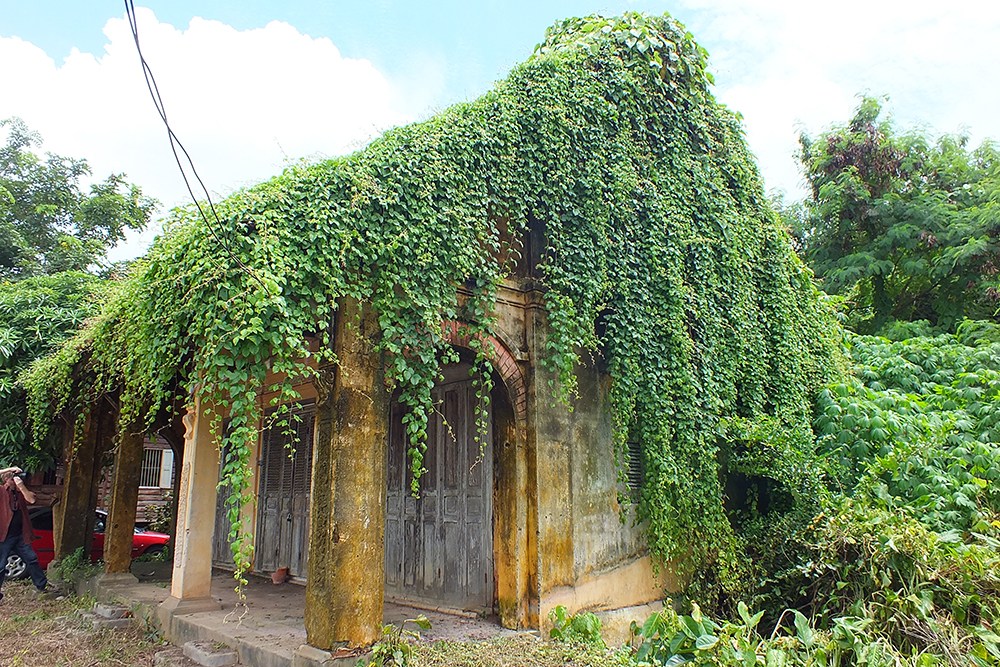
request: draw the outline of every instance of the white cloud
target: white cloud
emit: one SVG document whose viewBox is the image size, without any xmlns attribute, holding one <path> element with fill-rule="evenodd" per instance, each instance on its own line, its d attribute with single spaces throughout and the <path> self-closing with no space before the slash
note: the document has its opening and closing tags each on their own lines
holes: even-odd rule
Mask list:
<svg viewBox="0 0 1000 667">
<path fill-rule="evenodd" d="M 305 36 L 287 24 L 275 21 L 260 29 L 241 31 L 219 22 L 194 18 L 184 30 L 158 21 L 151 10 L 139 8 L 137 14 L 141 46 L 156 78 L 171 125 L 184 144 L 213 197 L 265 179 L 297 159 L 339 155 L 358 148 L 386 128 L 411 120 L 443 83 L 430 62 L 420 69 L 425 81 L 396 85 L 367 60 L 344 57 L 330 39 Z M 103 30 L 108 41 L 101 55 L 74 51 L 60 64 L 36 47 L 16 37 L 0 38 L 0 62 L 18 64 L 5 69 L 0 118 L 18 115 L 45 140 L 44 150 L 88 160 L 97 178 L 121 171 L 168 207 L 187 202 L 187 194 L 144 81 L 127 20 L 110 19 Z M 127 256 L 140 252 L 152 235 L 152 231 L 114 255 Z M 403 93 L 418 89 L 425 92 L 419 100 Z"/>
<path fill-rule="evenodd" d="M 744 115 L 750 143 L 758 157 L 768 187 L 781 189 L 796 196 L 804 193 L 796 162 L 797 136 L 802 129 L 813 136 L 836 123 L 846 122 L 857 104 L 857 94 L 889 95 L 888 109 L 902 128 L 922 127 L 932 135 L 970 129 L 975 143 L 987 137 L 1000 138 L 1000 87 L 993 85 L 994 69 L 1000 62 L 1000 3 L 956 2 L 945 6 L 931 0 L 842 0 L 836 3 L 819 3 L 791 0 L 686 0 L 683 4 L 695 13 L 690 26 L 699 40 L 709 48 L 719 99 Z"/>
<path fill-rule="evenodd" d="M 889 109 L 903 127 L 924 126 L 932 135 L 969 128 L 974 142 L 1000 135 L 1000 86 L 994 86 L 994 69 L 1000 61 L 1000 3 L 956 2 L 944 7 L 935 0 L 842 0 L 836 4 L 793 0 L 680 0 L 685 20 L 697 39 L 709 49 L 719 99 L 743 114 L 751 147 L 758 156 L 767 186 L 799 196 L 805 193 L 795 156 L 799 131 L 818 133 L 849 118 L 859 93 L 890 96 Z M 157 78 L 172 125 L 186 145 L 212 194 L 221 195 L 276 174 L 289 161 L 341 154 L 358 148 L 378 132 L 442 106 L 447 63 L 442 56 L 400 54 L 398 79 L 392 80 L 366 60 L 346 58 L 329 39 L 309 37 L 285 23 L 273 22 L 260 29 L 240 31 L 222 23 L 195 18 L 184 28 L 161 23 L 149 9 L 138 9 L 142 48 Z M 89 160 L 97 177 L 120 171 L 168 206 L 186 202 L 184 189 L 142 77 L 127 22 L 123 18 L 107 21 L 105 51 L 96 54 L 73 52 L 59 64 L 31 44 L 15 37 L 0 38 L 0 62 L 17 64 L 3 70 L 0 118 L 18 114 L 45 138 L 48 151 Z"/>
</svg>

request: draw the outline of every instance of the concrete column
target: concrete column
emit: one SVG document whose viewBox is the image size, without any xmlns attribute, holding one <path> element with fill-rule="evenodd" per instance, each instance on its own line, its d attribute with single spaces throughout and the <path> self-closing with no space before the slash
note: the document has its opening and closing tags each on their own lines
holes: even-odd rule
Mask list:
<svg viewBox="0 0 1000 667">
<path fill-rule="evenodd" d="M 100 404 L 95 404 L 91 409 L 81 429 L 77 429 L 72 422 L 67 426 L 69 442 L 66 451 L 66 463 L 60 512 L 54 513 L 54 532 L 59 538 L 54 547 L 54 560 L 61 560 L 80 548 L 89 549 L 92 544 L 95 506 L 93 502 L 99 475 L 100 441 L 99 425 L 101 421 Z"/>
<path fill-rule="evenodd" d="M 72 448 L 72 436 L 73 432 L 72 425 L 61 419 L 57 426 L 58 430 L 57 436 L 61 443 L 61 460 L 64 464 L 62 483 L 60 490 L 59 501 L 52 506 L 53 516 L 53 537 L 54 553 L 58 554 L 61 550 L 62 538 L 61 532 L 65 514 L 63 510 L 64 506 L 62 499 L 66 491 L 65 481 Z M 55 559 L 53 563 L 59 563 Z"/>
<path fill-rule="evenodd" d="M 183 433 L 184 429 L 183 418 L 176 418 L 165 428 L 160 431 L 161 435 L 167 440 L 174 454 L 174 460 L 179 462 L 183 460 L 184 446 L 184 440 Z M 166 532 L 171 535 L 176 534 L 176 525 L 180 485 L 180 474 L 175 474 L 172 480 L 170 504 L 170 513 L 169 526 Z"/>
<path fill-rule="evenodd" d="M 311 646 L 326 650 L 342 645 L 357 647 L 369 645 L 378 639 L 383 618 L 384 584 L 384 538 L 386 491 L 386 450 L 388 427 L 388 399 L 383 379 L 383 359 L 374 348 L 379 335 L 377 319 L 370 309 L 353 300 L 343 299 L 339 306 L 333 346 L 340 366 L 321 368 L 312 478 L 310 545 L 305 613 L 307 640 Z"/>
<path fill-rule="evenodd" d="M 522 424 L 517 423 L 510 412 L 506 400 L 494 400 L 493 404 L 496 435 L 496 458 L 497 468 L 494 502 L 494 548 L 497 585 L 497 605 L 502 626 L 508 628 L 534 628 L 538 626 L 536 556 L 534 534 L 538 531 L 534 503 L 537 495 L 532 486 L 534 462 L 529 460 Z"/>
<path fill-rule="evenodd" d="M 211 574 L 217 488 L 219 476 L 219 452 L 217 443 L 210 429 L 210 419 L 199 398 L 195 397 L 194 404 L 183 418 L 185 429 L 184 453 L 181 470 L 176 529 L 174 540 L 174 557 L 170 596 L 160 605 L 161 620 L 176 614 L 219 608 L 219 604 L 211 597 Z"/>
<path fill-rule="evenodd" d="M 126 574 L 130 572 L 132 547 L 144 450 L 145 434 L 138 425 L 120 424 L 118 441 L 114 460 L 109 517 L 105 531 L 104 556 L 106 574 Z"/>
</svg>

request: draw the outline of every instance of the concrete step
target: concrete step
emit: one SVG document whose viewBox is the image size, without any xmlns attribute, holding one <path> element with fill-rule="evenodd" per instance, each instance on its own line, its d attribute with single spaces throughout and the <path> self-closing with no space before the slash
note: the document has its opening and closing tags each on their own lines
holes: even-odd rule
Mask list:
<svg viewBox="0 0 1000 667">
<path fill-rule="evenodd" d="M 154 655 L 153 662 L 153 667 L 199 667 L 196 663 L 184 656 L 183 649 L 175 647 L 158 652 Z"/>
<path fill-rule="evenodd" d="M 227 667 L 238 664 L 239 660 L 235 650 L 220 642 L 210 641 L 189 641 L 184 644 L 182 648 L 184 656 L 203 667 Z"/>
<path fill-rule="evenodd" d="M 81 612 L 81 616 L 84 621 L 90 624 L 94 630 L 119 629 L 129 627 L 133 621 L 132 615 L 129 609 L 122 607 L 111 607 L 97 604 L 92 611 L 87 611 Z"/>
<path fill-rule="evenodd" d="M 93 612 L 98 616 L 107 619 L 117 619 L 128 618 L 132 616 L 132 612 L 128 607 L 117 605 L 105 604 L 98 602 L 93 606 Z"/>
</svg>

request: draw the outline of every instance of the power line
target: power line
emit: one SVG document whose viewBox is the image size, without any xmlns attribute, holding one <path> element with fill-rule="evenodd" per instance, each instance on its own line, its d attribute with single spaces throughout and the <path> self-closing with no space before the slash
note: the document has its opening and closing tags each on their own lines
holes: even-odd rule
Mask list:
<svg viewBox="0 0 1000 667">
<path fill-rule="evenodd" d="M 196 169 L 190 155 L 169 124 L 164 104 L 152 71 L 143 54 L 138 33 L 138 29 L 133 0 L 124 0 L 130 27 L 148 89 L 158 113 L 167 131 L 170 147 L 187 190 L 211 235 L 237 265 L 267 291 L 267 287 L 258 275 L 234 253 L 229 245 L 220 235 L 222 224 L 214 207 L 211 196 Z M 181 153 L 202 192 L 216 226 L 210 221 L 194 191 L 184 165 L 181 159 Z"/>
</svg>

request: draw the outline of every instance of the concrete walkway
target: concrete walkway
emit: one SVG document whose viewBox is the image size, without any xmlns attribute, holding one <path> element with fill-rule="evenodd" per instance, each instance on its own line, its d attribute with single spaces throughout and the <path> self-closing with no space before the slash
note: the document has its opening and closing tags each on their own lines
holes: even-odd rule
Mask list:
<svg viewBox="0 0 1000 667">
<path fill-rule="evenodd" d="M 245 591 L 246 599 L 240 603 L 235 592 L 234 581 L 229 573 L 215 573 L 212 583 L 212 596 L 221 606 L 221 610 L 178 615 L 173 618 L 166 634 L 171 642 L 179 646 L 190 641 L 210 641 L 228 645 L 237 650 L 242 664 L 248 667 L 295 667 L 312 664 L 295 653 L 307 642 L 304 621 L 305 587 L 292 583 L 274 585 L 268 580 L 252 577 Z M 497 620 L 457 615 L 386 603 L 384 617 L 385 623 L 399 624 L 404 620 L 423 614 L 431 621 L 431 629 L 420 633 L 423 640 L 480 640 L 514 632 L 500 627 Z M 102 586 L 98 592 L 100 598 L 115 598 L 132 607 L 138 616 L 155 623 L 157 606 L 169 596 L 169 584 L 162 582 L 116 583 L 112 586 Z M 417 629 L 409 623 L 408 629 Z"/>
</svg>

